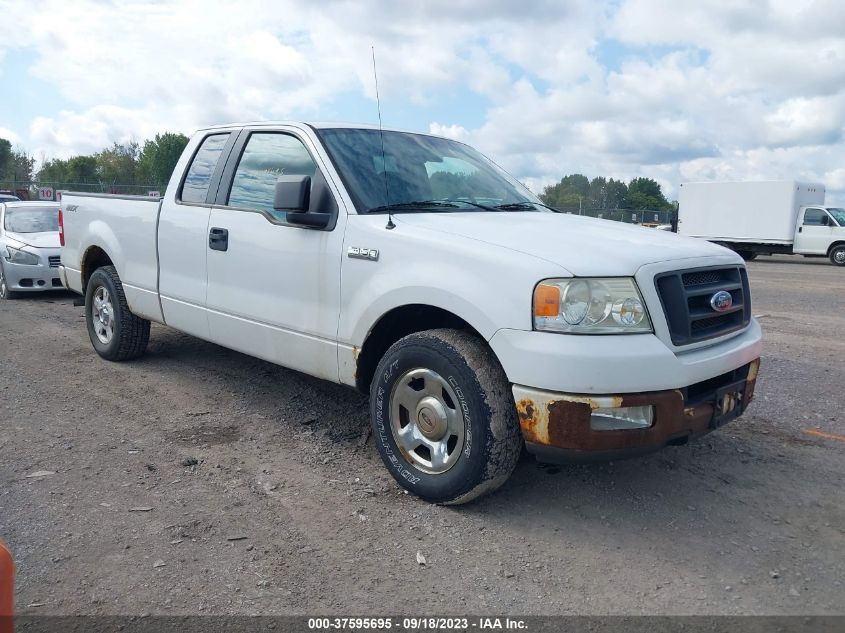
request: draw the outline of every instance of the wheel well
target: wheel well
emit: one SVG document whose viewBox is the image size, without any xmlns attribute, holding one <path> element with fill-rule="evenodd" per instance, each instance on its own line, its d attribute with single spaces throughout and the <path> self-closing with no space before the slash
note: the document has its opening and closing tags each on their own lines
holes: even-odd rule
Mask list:
<svg viewBox="0 0 845 633">
<path fill-rule="evenodd" d="M 827 256 L 829 257 L 833 250 L 838 247 L 841 246 L 845 246 L 845 241 L 837 241 L 830 245 L 830 246 L 827 252 Z"/>
<path fill-rule="evenodd" d="M 369 333 L 360 351 L 357 355 L 356 386 L 360 392 L 367 393 L 378 363 L 389 348 L 398 340 L 412 333 L 439 328 L 451 328 L 465 330 L 482 337 L 475 329 L 464 320 L 451 312 L 437 307 L 421 304 L 413 304 L 396 308 L 382 316 Z"/>
<path fill-rule="evenodd" d="M 114 265 L 107 253 L 102 248 L 95 246 L 91 246 L 86 252 L 83 258 L 81 270 L 82 278 L 82 289 L 84 294 L 87 287 L 87 283 L 94 271 L 101 267 L 109 265 Z"/>
</svg>

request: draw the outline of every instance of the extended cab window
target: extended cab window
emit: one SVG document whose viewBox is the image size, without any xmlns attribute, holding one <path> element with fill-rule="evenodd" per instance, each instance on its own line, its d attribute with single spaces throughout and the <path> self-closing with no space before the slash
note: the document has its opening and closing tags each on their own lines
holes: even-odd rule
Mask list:
<svg viewBox="0 0 845 633">
<path fill-rule="evenodd" d="M 181 201 L 190 203 L 205 203 L 210 181 L 221 155 L 223 149 L 229 137 L 229 133 L 212 135 L 205 138 L 195 155 L 186 175 L 182 188 Z"/>
<path fill-rule="evenodd" d="M 273 210 L 275 187 L 278 177 L 282 175 L 301 175 L 314 176 L 316 165 L 302 142 L 293 136 L 280 133 L 253 133 L 247 142 L 234 175 L 228 201 L 228 206 L 260 210 L 283 219 L 286 213 Z"/>
<path fill-rule="evenodd" d="M 806 226 L 827 226 L 829 223 L 829 219 L 827 213 L 821 209 L 806 209 L 803 224 Z"/>
</svg>

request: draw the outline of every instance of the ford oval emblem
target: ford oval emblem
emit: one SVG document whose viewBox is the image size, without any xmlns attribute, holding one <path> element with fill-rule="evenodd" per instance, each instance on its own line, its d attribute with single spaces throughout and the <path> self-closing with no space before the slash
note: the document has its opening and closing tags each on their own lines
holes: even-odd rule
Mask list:
<svg viewBox="0 0 845 633">
<path fill-rule="evenodd" d="M 724 312 L 728 310 L 732 307 L 732 296 L 728 291 L 721 290 L 713 295 L 710 300 L 710 304 L 713 309 L 718 312 Z"/>
</svg>

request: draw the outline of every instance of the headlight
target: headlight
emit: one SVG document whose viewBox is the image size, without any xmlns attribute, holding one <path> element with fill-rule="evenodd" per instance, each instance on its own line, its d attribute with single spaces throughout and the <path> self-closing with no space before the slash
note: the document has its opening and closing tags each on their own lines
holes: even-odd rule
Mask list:
<svg viewBox="0 0 845 633">
<path fill-rule="evenodd" d="M 615 334 L 652 332 L 652 327 L 644 303 L 633 278 L 574 278 L 557 280 L 544 280 L 534 290 L 534 326 L 536 330 L 590 334 Z"/>
<path fill-rule="evenodd" d="M 26 252 L 22 250 L 8 246 L 6 247 L 7 253 L 4 255 L 7 261 L 14 264 L 31 265 L 38 265 L 40 262 L 38 255 Z"/>
</svg>

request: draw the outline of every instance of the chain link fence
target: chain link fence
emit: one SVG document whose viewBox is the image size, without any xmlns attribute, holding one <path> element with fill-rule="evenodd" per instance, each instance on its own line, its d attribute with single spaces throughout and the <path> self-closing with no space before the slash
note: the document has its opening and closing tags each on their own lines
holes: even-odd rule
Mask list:
<svg viewBox="0 0 845 633">
<path fill-rule="evenodd" d="M 597 218 L 600 218 L 635 224 L 648 225 L 671 224 L 674 211 L 670 210 L 661 211 L 646 209 L 599 209 L 591 208 L 587 209 L 575 207 L 556 207 L 560 212 Z"/>
<path fill-rule="evenodd" d="M 158 197 L 164 190 L 163 185 L 151 184 L 134 184 L 130 185 L 98 182 L 60 182 L 38 181 L 0 181 L 0 192 L 6 192 L 11 193 L 23 200 L 57 200 L 57 191 L 74 191 L 90 193 L 99 193 Z"/>
</svg>

